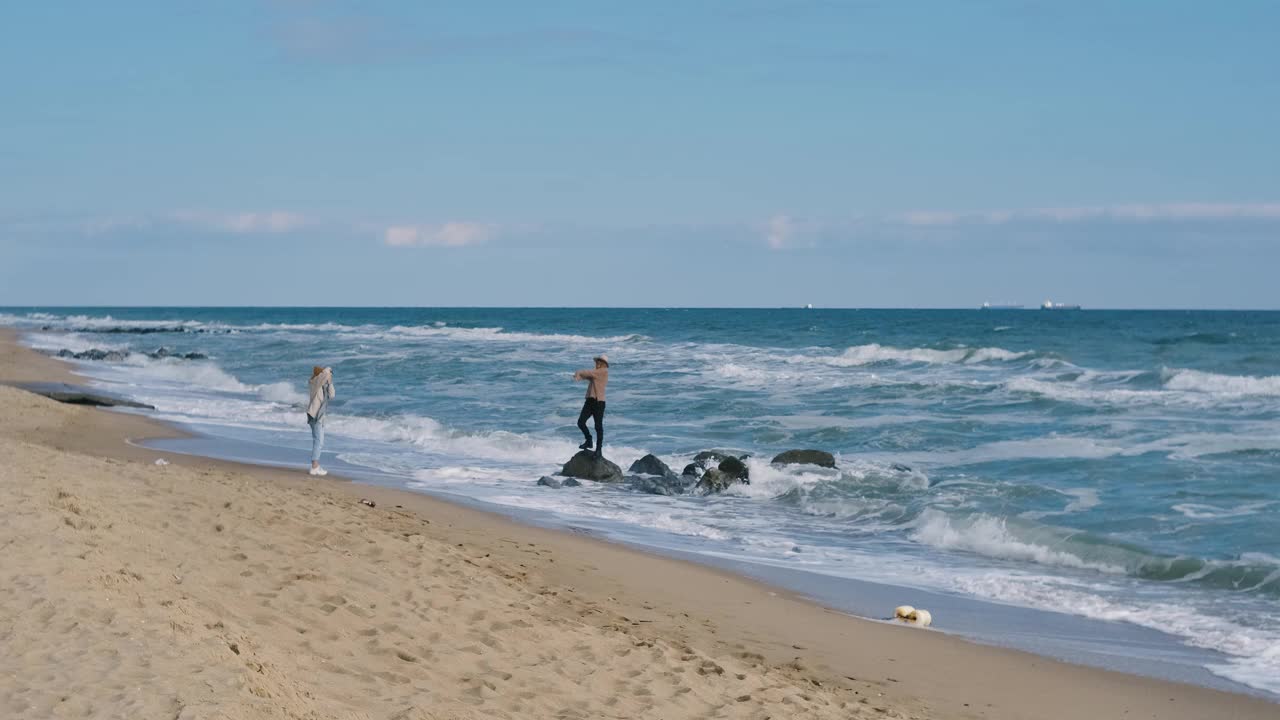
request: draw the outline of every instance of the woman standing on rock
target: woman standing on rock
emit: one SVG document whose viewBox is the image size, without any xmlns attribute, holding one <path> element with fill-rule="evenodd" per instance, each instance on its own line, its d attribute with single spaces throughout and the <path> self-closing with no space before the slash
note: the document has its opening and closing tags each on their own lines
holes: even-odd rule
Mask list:
<svg viewBox="0 0 1280 720">
<path fill-rule="evenodd" d="M 328 401 L 337 396 L 333 383 L 333 375 L 332 368 L 315 366 L 309 384 L 309 403 L 307 411 L 307 420 L 312 433 L 313 443 L 311 467 L 310 474 L 316 476 L 327 476 L 327 471 L 320 467 L 319 461 L 324 440 L 324 419 Z"/>
<path fill-rule="evenodd" d="M 593 418 L 596 432 L 595 455 L 598 459 L 602 456 L 603 440 L 604 436 L 603 425 L 606 402 L 606 390 L 609 374 L 609 364 L 607 355 L 602 354 L 594 358 L 594 369 L 576 371 L 573 377 L 575 381 L 588 380 L 585 401 L 577 423 L 585 438 L 585 442 L 579 448 L 585 450 L 592 450 L 593 440 L 586 424 L 587 418 Z"/>
</svg>

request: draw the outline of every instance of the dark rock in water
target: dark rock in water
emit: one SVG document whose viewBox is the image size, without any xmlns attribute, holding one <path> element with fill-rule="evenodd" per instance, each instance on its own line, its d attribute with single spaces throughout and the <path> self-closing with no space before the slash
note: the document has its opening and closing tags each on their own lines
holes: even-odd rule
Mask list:
<svg viewBox="0 0 1280 720">
<path fill-rule="evenodd" d="M 632 463 L 628 471 L 630 473 L 660 476 L 674 476 L 672 470 L 662 460 L 651 454 L 649 454 Z"/>
<path fill-rule="evenodd" d="M 909 473 L 914 472 L 914 469 L 908 466 L 899 463 L 895 463 L 891 465 L 891 469 L 895 471 L 900 472 Z"/>
<path fill-rule="evenodd" d="M 584 450 L 577 453 L 561 470 L 561 475 L 600 482 L 618 482 L 624 478 L 620 467 L 604 458 L 597 458 L 592 451 Z"/>
<path fill-rule="evenodd" d="M 732 480 L 739 480 L 745 483 L 749 483 L 749 470 L 743 461 L 737 458 L 730 457 L 725 459 L 718 465 L 717 470 Z"/>
<path fill-rule="evenodd" d="M 714 468 L 706 471 L 696 483 L 695 489 L 704 494 L 712 494 L 719 493 L 736 483 L 747 481 L 735 479 L 717 468 Z"/>
<path fill-rule="evenodd" d="M 122 362 L 128 359 L 130 353 L 122 351 L 98 349 L 94 348 L 86 351 L 75 352 L 68 349 L 62 349 L 55 355 L 58 357 L 79 360 L 106 362 Z M 203 360 L 208 359 L 207 355 L 198 352 L 182 353 L 176 353 L 162 346 L 155 351 L 142 354 L 153 359 Z"/>
<path fill-rule="evenodd" d="M 797 464 L 806 464 L 829 468 L 836 468 L 834 456 L 830 453 L 819 450 L 788 450 L 774 457 L 771 463 L 784 465 Z"/>
<path fill-rule="evenodd" d="M 109 351 L 95 348 L 80 352 L 75 352 L 65 349 L 61 350 L 57 353 L 57 357 L 81 360 L 111 362 L 119 362 L 123 361 L 127 358 L 128 353 L 113 350 Z"/>
<path fill-rule="evenodd" d="M 694 463 L 690 463 L 685 467 L 681 473 L 682 477 L 687 477 L 698 478 L 706 471 L 700 464 Z"/>
<path fill-rule="evenodd" d="M 577 480 L 571 477 L 566 478 L 562 480 L 559 478 L 551 476 L 543 476 L 535 483 L 539 486 L 543 486 L 556 489 L 574 487 L 580 487 L 581 483 Z"/>
<path fill-rule="evenodd" d="M 165 347 L 159 347 L 156 351 L 145 354 L 154 359 L 160 359 L 171 358 L 183 360 L 201 360 L 208 359 L 207 355 L 198 352 L 182 353 L 176 353 Z"/>
<path fill-rule="evenodd" d="M 154 410 L 154 406 L 140 403 L 118 396 L 93 390 L 88 388 L 64 383 L 40 382 L 19 383 L 0 383 L 8 385 L 64 403 L 106 407 L 125 407 Z"/>
<path fill-rule="evenodd" d="M 627 477 L 626 481 L 632 489 L 649 494 L 670 496 L 684 494 L 692 483 L 692 479 L 687 477 L 679 477 L 672 474 L 662 476 L 650 475 L 632 475 Z"/>
</svg>

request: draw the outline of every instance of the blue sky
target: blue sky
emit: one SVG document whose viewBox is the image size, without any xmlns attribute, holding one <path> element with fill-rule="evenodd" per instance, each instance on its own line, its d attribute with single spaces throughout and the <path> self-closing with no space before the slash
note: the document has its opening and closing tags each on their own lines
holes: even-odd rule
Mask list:
<svg viewBox="0 0 1280 720">
<path fill-rule="evenodd" d="M 1099 307 L 1280 307 L 1280 42 L 1280 3 L 1116 2 L 796 0 L 792 2 L 332 2 L 325 0 L 230 0 L 217 3 L 5 3 L 0 25 L 0 304 L 542 305 L 948 307 L 1051 298 Z"/>
</svg>

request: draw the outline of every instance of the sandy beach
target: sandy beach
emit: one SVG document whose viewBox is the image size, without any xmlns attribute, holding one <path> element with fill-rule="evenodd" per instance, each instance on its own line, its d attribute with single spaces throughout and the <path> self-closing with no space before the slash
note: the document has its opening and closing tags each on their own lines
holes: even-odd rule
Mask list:
<svg viewBox="0 0 1280 720">
<path fill-rule="evenodd" d="M 56 402 L 16 389 L 0 386 L 0 483 L 6 500 L 0 526 L 0 715 L 16 718 L 633 718 L 1186 718 L 1277 718 L 1280 706 L 1256 698 L 1065 664 L 1019 652 L 981 646 L 935 632 L 848 617 L 750 580 L 569 533 L 530 527 L 422 495 L 325 479 L 289 472 L 157 452 L 128 442 L 176 432 L 142 417 Z M 66 365 L 20 347 L 12 333 L 0 330 L 0 381 L 73 380 Z"/>
</svg>

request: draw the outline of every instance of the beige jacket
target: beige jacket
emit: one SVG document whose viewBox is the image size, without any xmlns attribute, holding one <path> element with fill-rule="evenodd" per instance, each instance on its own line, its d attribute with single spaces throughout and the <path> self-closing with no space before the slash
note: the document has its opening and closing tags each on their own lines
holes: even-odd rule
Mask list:
<svg viewBox="0 0 1280 720">
<path fill-rule="evenodd" d="M 580 370 L 574 373 L 574 380 L 587 380 L 588 384 L 586 392 L 586 398 L 593 398 L 602 402 L 606 401 L 606 390 L 609 374 L 608 367 L 599 369 Z"/>
<path fill-rule="evenodd" d="M 310 396 L 307 414 L 312 418 L 319 419 L 323 417 L 328 401 L 336 396 L 336 390 L 332 381 L 332 372 L 327 369 L 319 374 L 312 377 L 309 382 L 309 390 Z"/>
</svg>

